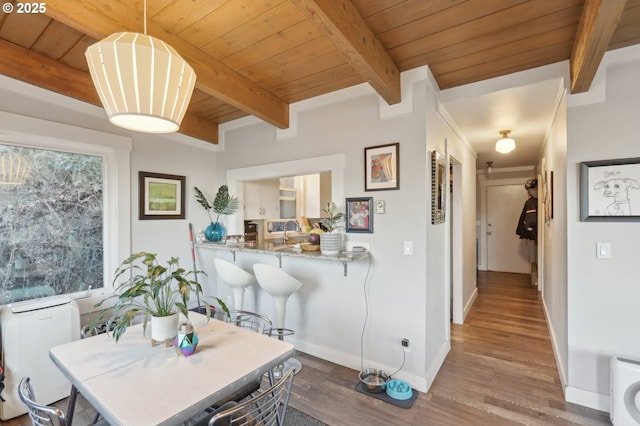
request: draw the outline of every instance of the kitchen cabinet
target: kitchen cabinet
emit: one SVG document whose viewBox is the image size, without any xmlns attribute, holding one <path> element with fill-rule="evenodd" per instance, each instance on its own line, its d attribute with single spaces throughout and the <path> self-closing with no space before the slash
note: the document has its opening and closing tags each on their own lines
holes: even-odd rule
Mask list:
<svg viewBox="0 0 640 426">
<path fill-rule="evenodd" d="M 244 199 L 245 219 L 249 220 L 271 218 L 279 218 L 279 179 L 276 178 L 257 181 L 248 181 L 244 183 Z"/>
</svg>

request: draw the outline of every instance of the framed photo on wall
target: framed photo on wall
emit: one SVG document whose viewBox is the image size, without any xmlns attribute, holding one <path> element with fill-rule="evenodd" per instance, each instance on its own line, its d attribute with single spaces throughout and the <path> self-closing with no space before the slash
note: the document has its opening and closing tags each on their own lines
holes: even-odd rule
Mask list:
<svg viewBox="0 0 640 426">
<path fill-rule="evenodd" d="M 444 155 L 443 155 L 436 151 L 431 151 L 431 222 L 433 224 L 440 224 L 445 223 L 446 217 L 446 181 L 448 174 L 446 171 L 446 163 Z"/>
<path fill-rule="evenodd" d="M 184 204 L 185 196 L 185 176 L 172 175 L 147 172 L 139 171 L 139 220 L 160 219 L 185 219 L 185 214 Z"/>
<path fill-rule="evenodd" d="M 347 198 L 345 203 L 346 209 L 346 232 L 351 233 L 373 233 L 373 225 L 374 209 L 373 200 L 372 196 L 367 198 Z"/>
<path fill-rule="evenodd" d="M 628 158 L 611 160 L 582 162 L 580 168 L 580 221 L 640 221 L 640 158 Z"/>
<path fill-rule="evenodd" d="M 369 147 L 365 147 L 364 151 L 365 159 L 365 191 L 388 190 L 395 190 L 399 189 L 399 142 L 386 145 L 381 145 Z"/>
</svg>

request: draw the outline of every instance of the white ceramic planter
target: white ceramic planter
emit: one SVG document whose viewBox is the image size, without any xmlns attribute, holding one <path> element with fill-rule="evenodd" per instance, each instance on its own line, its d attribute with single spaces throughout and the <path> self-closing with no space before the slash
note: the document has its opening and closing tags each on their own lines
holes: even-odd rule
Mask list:
<svg viewBox="0 0 640 426">
<path fill-rule="evenodd" d="M 324 233 L 320 235 L 320 250 L 323 255 L 338 255 L 342 247 L 342 239 L 343 235 L 339 233 Z"/>
<path fill-rule="evenodd" d="M 166 341 L 168 339 L 172 339 L 177 336 L 178 332 L 178 325 L 179 321 L 178 314 L 176 313 L 170 316 L 162 317 L 151 317 L 151 337 L 153 341 L 158 342 Z"/>
</svg>

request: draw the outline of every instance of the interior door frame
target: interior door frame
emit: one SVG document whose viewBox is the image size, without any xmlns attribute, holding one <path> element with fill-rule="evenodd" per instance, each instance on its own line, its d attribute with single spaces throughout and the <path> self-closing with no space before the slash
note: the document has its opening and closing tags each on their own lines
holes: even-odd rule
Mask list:
<svg viewBox="0 0 640 426">
<path fill-rule="evenodd" d="M 488 255 L 487 232 L 487 187 L 493 186 L 516 185 L 521 185 L 523 186 L 530 177 L 509 178 L 501 179 L 487 179 L 479 181 L 480 187 L 480 224 L 479 237 L 478 270 L 486 271 L 488 267 Z"/>
</svg>

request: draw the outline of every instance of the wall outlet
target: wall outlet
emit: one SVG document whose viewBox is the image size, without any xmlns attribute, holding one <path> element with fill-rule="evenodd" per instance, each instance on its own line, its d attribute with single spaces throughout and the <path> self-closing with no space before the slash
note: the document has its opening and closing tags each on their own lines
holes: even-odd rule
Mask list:
<svg viewBox="0 0 640 426">
<path fill-rule="evenodd" d="M 405 353 L 407 353 L 411 352 L 410 339 L 406 338 L 402 338 L 401 343 L 403 349 Z"/>
</svg>

